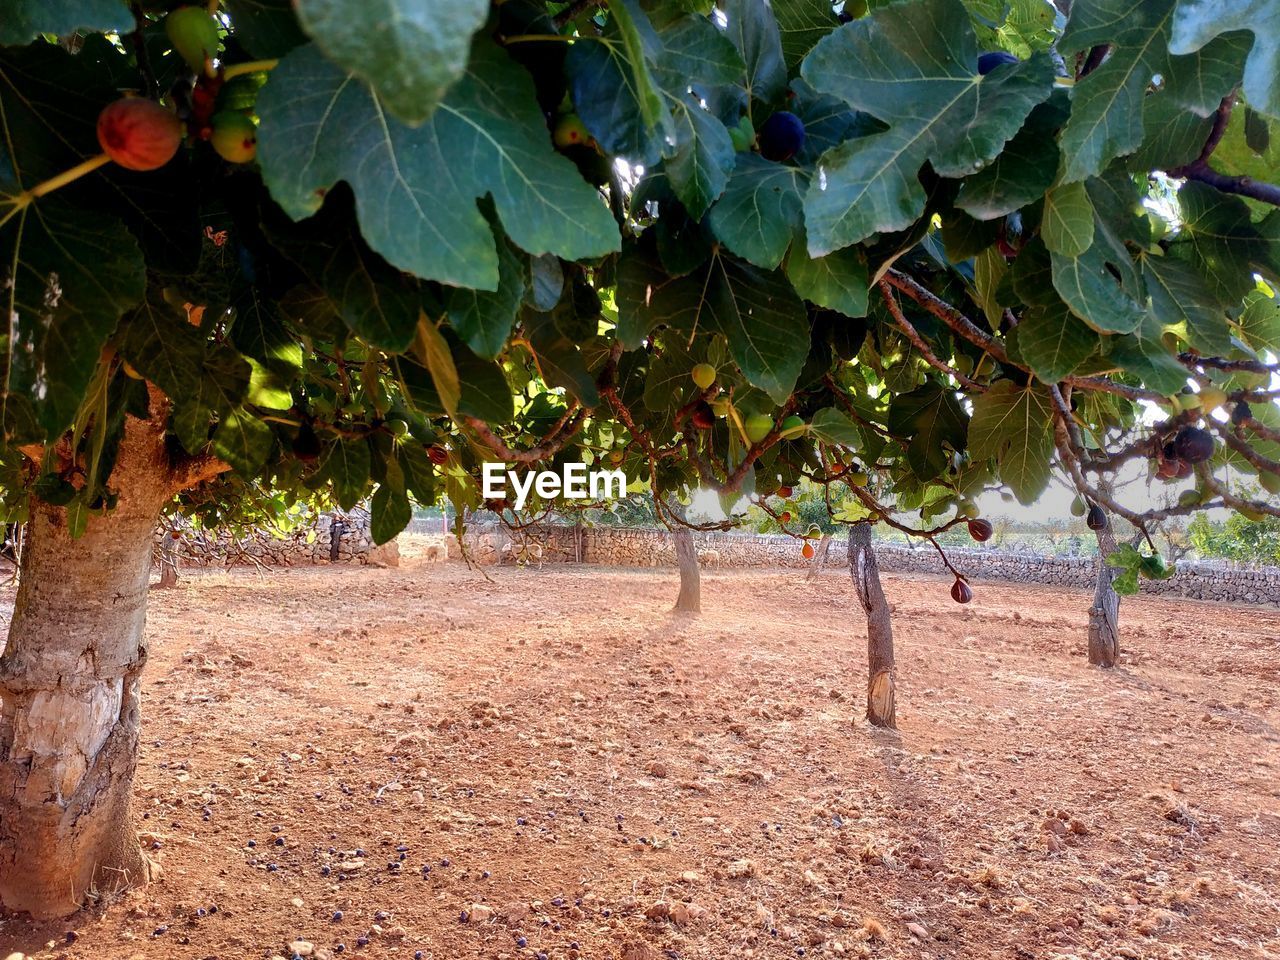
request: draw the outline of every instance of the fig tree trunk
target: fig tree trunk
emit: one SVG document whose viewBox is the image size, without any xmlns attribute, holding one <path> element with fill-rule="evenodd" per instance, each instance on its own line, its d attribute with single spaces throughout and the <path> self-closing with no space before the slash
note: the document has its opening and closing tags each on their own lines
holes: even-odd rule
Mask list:
<svg viewBox="0 0 1280 960">
<path fill-rule="evenodd" d="M 683 525 L 677 524 L 672 529 L 677 562 L 680 576 L 680 587 L 674 610 L 678 612 L 701 613 L 700 595 L 700 572 L 696 549 L 690 530 Z M 668 505 L 672 513 L 681 519 L 685 516 L 682 506 L 675 500 L 669 500 Z"/>
<path fill-rule="evenodd" d="M 1089 611 L 1088 640 L 1088 659 L 1091 664 L 1107 668 L 1114 667 L 1119 659 L 1119 616 L 1120 598 L 1113 586 L 1113 570 L 1107 563 L 1107 559 L 1118 547 L 1109 521 L 1107 526 L 1095 532 L 1099 548 L 1094 598 Z"/>
<path fill-rule="evenodd" d="M 178 582 L 178 549 L 179 541 L 174 535 L 167 531 L 162 534 L 161 542 L 160 575 L 159 588 L 171 588 L 176 586 Z"/>
<path fill-rule="evenodd" d="M 162 421 L 130 421 L 109 484 L 120 494 L 117 508 L 106 515 L 91 517 L 82 536 L 72 537 L 65 509 L 33 499 L 13 616 L 0 664 L 0 905 L 44 918 L 68 915 L 94 896 L 106 895 L 147 880 L 152 870 L 139 846 L 129 806 L 139 738 L 139 678 L 147 655 L 142 643 L 155 529 L 162 507 L 178 487 L 165 450 Z"/>
<path fill-rule="evenodd" d="M 848 560 L 853 583 L 866 617 L 868 645 L 867 719 L 876 726 L 896 729 L 895 670 L 891 615 L 880 580 L 878 566 L 872 542 L 872 526 L 866 522 L 851 525 L 848 549 Z"/>
<path fill-rule="evenodd" d="M 831 542 L 830 534 L 824 533 L 821 538 L 814 557 L 810 562 L 807 575 L 807 579 L 813 579 L 820 574 L 825 566 Z"/>
</svg>

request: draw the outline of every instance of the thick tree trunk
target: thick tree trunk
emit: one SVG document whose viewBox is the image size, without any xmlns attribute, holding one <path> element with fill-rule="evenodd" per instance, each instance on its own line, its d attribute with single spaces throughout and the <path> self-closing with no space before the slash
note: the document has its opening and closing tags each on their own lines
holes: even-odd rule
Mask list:
<svg viewBox="0 0 1280 960">
<path fill-rule="evenodd" d="M 824 533 L 821 538 L 814 557 L 810 562 L 807 575 L 807 579 L 813 579 L 821 573 L 825 566 L 831 542 L 830 534 Z"/>
<path fill-rule="evenodd" d="M 891 615 L 880 580 L 877 561 L 871 537 L 871 524 L 857 523 L 850 528 L 848 558 L 852 580 L 867 620 L 868 651 L 867 718 L 873 725 L 890 728 L 896 728 L 895 671 Z"/>
<path fill-rule="evenodd" d="M 162 535 L 161 546 L 160 579 L 157 588 L 169 588 L 176 587 L 179 578 L 177 565 L 179 539 L 169 531 Z"/>
<path fill-rule="evenodd" d="M 109 894 L 149 879 L 151 869 L 139 846 L 129 808 L 139 735 L 139 678 L 147 654 L 141 645 L 152 556 L 152 537 L 162 506 L 176 488 L 163 443 L 162 418 L 154 422 L 129 421 L 110 483 L 120 495 L 118 507 L 106 516 L 91 518 L 82 537 L 71 538 L 65 510 L 33 499 L 13 617 L 0 665 L 0 905 L 44 918 L 71 914 L 90 898 Z"/>
<path fill-rule="evenodd" d="M 696 549 L 690 530 L 681 524 L 673 524 L 672 530 L 677 561 L 680 577 L 680 589 L 674 608 L 676 612 L 701 613 L 700 590 L 700 571 Z M 667 507 L 674 516 L 682 520 L 686 517 L 683 506 L 673 497 L 666 500 Z"/>
<path fill-rule="evenodd" d="M 673 532 L 677 560 L 680 576 L 680 590 L 674 607 L 675 611 L 700 613 L 700 572 L 696 550 L 690 531 L 682 526 L 678 526 Z"/>
<path fill-rule="evenodd" d="M 1109 522 L 1105 528 L 1096 532 L 1099 549 L 1095 593 L 1089 612 L 1088 641 L 1088 657 L 1089 663 L 1106 668 L 1114 667 L 1119 660 L 1119 616 L 1120 598 L 1113 588 L 1113 570 L 1107 563 L 1107 558 L 1118 548 Z"/>
</svg>

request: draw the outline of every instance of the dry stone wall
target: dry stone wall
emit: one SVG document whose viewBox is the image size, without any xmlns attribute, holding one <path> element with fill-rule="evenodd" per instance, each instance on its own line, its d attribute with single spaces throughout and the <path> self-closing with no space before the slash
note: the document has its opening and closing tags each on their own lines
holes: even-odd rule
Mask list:
<svg viewBox="0 0 1280 960">
<path fill-rule="evenodd" d="M 675 564 L 674 545 L 669 531 L 643 528 L 546 526 L 527 531 L 515 538 L 506 529 L 480 525 L 471 527 L 466 539 L 471 558 L 481 564 L 509 561 L 539 562 L 535 551 L 519 549 L 524 540 L 541 546 L 541 562 L 580 562 L 612 566 L 662 567 Z M 1248 568 L 1235 565 L 1182 561 L 1175 576 L 1165 581 L 1142 581 L 1142 594 L 1280 606 L 1280 568 Z M 1092 589 L 1095 579 L 1095 560 L 1091 557 L 1046 557 L 985 547 L 968 549 L 948 548 L 948 556 L 957 567 L 974 579 Z M 796 539 L 781 535 L 730 533 L 693 533 L 699 551 L 714 550 L 720 566 L 750 568 L 808 566 Z M 926 544 L 912 548 L 896 544 L 876 543 L 877 555 L 881 570 L 943 575 L 946 571 L 935 551 Z M 843 564 L 845 541 L 831 546 L 828 565 Z M 458 556 L 457 542 L 450 538 L 450 556 Z"/>
<path fill-rule="evenodd" d="M 371 534 L 369 513 L 361 508 L 348 513 L 334 512 L 317 515 L 312 523 L 304 524 L 282 536 L 266 530 L 238 537 L 225 530 L 215 534 L 179 526 L 178 563 L 185 566 L 228 567 L 239 565 L 289 566 L 344 563 L 398 566 L 399 554 L 395 541 L 379 546 L 375 545 Z M 157 532 L 157 544 L 162 547 L 169 531 Z"/>
</svg>

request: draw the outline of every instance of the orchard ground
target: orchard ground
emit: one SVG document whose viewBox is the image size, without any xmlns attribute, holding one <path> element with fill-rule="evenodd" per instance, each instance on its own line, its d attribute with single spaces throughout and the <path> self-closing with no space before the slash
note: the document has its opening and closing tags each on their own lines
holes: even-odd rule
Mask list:
<svg viewBox="0 0 1280 960">
<path fill-rule="evenodd" d="M 900 958 L 1271 957 L 1280 954 L 1280 621 L 1275 611 L 1145 599 L 1125 600 L 1123 667 L 1104 673 L 1084 663 L 1086 594 L 982 583 L 970 608 L 951 603 L 943 581 L 887 576 L 899 656 L 898 733 L 874 730 L 863 722 L 864 622 L 844 569 L 807 583 L 800 572 L 718 571 L 704 575 L 701 618 L 670 615 L 676 571 L 497 568 L 490 583 L 459 565 L 417 561 L 411 545 L 401 569 L 324 569 L 188 576 L 177 590 L 153 593 L 147 636 L 143 746 L 136 789 L 141 830 L 165 869 L 161 881 L 102 910 L 42 927 L 3 917 L 0 951 L 69 958 L 259 958 L 288 954 L 291 940 L 374 958 L 667 958 L 872 956 Z"/>
</svg>

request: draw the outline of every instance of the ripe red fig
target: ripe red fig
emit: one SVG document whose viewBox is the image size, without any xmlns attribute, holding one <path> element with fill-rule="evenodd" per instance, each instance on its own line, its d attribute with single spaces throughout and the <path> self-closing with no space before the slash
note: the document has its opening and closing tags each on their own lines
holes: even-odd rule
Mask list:
<svg viewBox="0 0 1280 960">
<path fill-rule="evenodd" d="M 793 488 L 789 486 L 780 486 L 777 491 L 777 496 L 783 499 L 789 499 L 793 494 Z"/>
<path fill-rule="evenodd" d="M 699 429 L 704 430 L 710 429 L 714 425 L 715 417 L 713 410 L 705 401 L 699 401 L 694 407 L 690 418 L 693 425 Z"/>
<path fill-rule="evenodd" d="M 174 114 L 154 101 L 142 98 L 123 98 L 110 104 L 101 111 L 97 123 L 97 136 L 102 149 L 114 162 L 127 169 L 138 171 L 150 171 L 162 167 L 174 157 L 181 143 L 183 133 L 182 124 Z"/>
<path fill-rule="evenodd" d="M 432 463 L 438 465 L 444 465 L 448 459 L 448 454 L 445 449 L 437 445 L 432 445 L 427 448 L 427 454 Z"/>
<path fill-rule="evenodd" d="M 968 521 L 967 525 L 970 536 L 977 542 L 985 542 L 990 539 L 993 534 L 993 527 L 989 520 L 981 518 L 976 518 Z"/>
<path fill-rule="evenodd" d="M 951 596 L 954 601 L 961 604 L 968 604 L 973 598 L 973 590 L 965 580 L 958 578 L 954 582 L 951 589 Z"/>
</svg>

